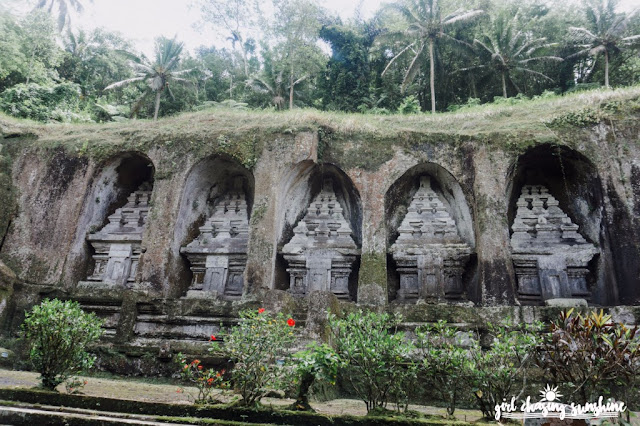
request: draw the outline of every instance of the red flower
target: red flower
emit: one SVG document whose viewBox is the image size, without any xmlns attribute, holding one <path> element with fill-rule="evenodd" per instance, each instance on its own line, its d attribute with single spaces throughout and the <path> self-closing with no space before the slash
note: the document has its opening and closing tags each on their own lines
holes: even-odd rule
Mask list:
<svg viewBox="0 0 640 426">
<path fill-rule="evenodd" d="M 209 385 L 211 385 L 214 379 L 213 378 L 209 378 L 207 381 Z"/>
<path fill-rule="evenodd" d="M 198 365 L 198 369 L 201 370 L 202 370 L 203 366 L 202 368 L 202 365 Z"/>
<path fill-rule="evenodd" d="M 210 341 L 214 341 L 217 340 L 216 337 L 217 336 L 211 335 L 210 337 Z"/>
<path fill-rule="evenodd" d="M 258 310 L 258 314 L 260 314 L 264 312 L 266 310 L 263 308 L 259 308 Z"/>
<path fill-rule="evenodd" d="M 295 321 L 291 318 L 290 317 L 287 321 L 287 325 L 291 327 L 293 327 L 295 325 Z"/>
</svg>

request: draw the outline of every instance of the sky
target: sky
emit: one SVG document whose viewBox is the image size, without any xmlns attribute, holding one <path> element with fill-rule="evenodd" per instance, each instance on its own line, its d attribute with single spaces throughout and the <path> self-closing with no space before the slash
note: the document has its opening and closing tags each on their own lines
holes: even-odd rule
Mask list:
<svg viewBox="0 0 640 426">
<path fill-rule="evenodd" d="M 148 56 L 152 56 L 155 38 L 161 35 L 171 38 L 176 35 L 179 41 L 183 41 L 187 50 L 194 52 L 197 47 L 214 45 L 219 48 L 226 45 L 225 36 L 217 33 L 208 26 L 193 26 L 200 21 L 200 11 L 198 7 L 192 6 L 193 0 L 94 0 L 93 3 L 85 2 L 88 6 L 83 15 L 75 21 L 82 27 L 89 30 L 94 28 L 101 27 L 120 32 L 128 39 L 132 41 L 136 49 L 143 52 Z M 337 14 L 344 20 L 351 18 L 359 6 L 362 18 L 370 18 L 385 0 L 325 0 L 319 2 L 324 7 Z M 28 10 L 28 6 L 34 0 L 0 0 L 0 5 L 7 4 L 12 11 Z M 629 11 L 640 6 L 640 0 L 620 0 L 619 10 Z"/>
<path fill-rule="evenodd" d="M 189 0 L 93 0 L 93 4 L 85 0 L 86 9 L 80 18 L 75 20 L 79 27 L 90 29 L 101 27 L 122 33 L 127 39 L 131 40 L 136 48 L 149 56 L 153 54 L 154 39 L 161 35 L 171 38 L 177 35 L 178 40 L 183 41 L 186 49 L 192 52 L 201 45 L 221 47 L 225 46 L 226 35 L 216 34 L 212 28 L 206 26 L 194 27 L 200 20 L 200 9 L 192 4 L 196 2 Z M 383 2 L 383 0 L 320 0 L 320 4 L 327 9 L 339 15 L 344 20 L 351 18 L 361 3 L 361 15 L 365 18 L 371 17 Z M 0 0 L 0 4 L 6 3 L 11 11 L 20 14 L 29 10 L 29 3 L 33 8 L 33 0 Z"/>
</svg>

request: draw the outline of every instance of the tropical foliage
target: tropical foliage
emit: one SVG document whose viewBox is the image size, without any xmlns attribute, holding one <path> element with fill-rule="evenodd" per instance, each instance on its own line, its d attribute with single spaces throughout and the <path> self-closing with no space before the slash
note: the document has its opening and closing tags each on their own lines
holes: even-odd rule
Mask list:
<svg viewBox="0 0 640 426">
<path fill-rule="evenodd" d="M 201 27 L 215 32 L 226 46 L 202 46 L 187 52 L 180 40 L 158 37 L 156 53 L 148 60 L 126 38 L 106 30 L 82 31 L 74 23 L 94 6 L 91 0 L 33 0 L 28 12 L 16 17 L 2 7 L 0 18 L 0 94 L 21 84 L 36 84 L 46 90 L 62 84 L 76 84 L 81 93 L 64 114 L 42 113 L 40 105 L 47 102 L 35 99 L 20 106 L 2 104 L 4 113 L 46 121 L 124 120 L 128 117 L 153 118 L 220 105 L 231 100 L 250 109 L 269 108 L 280 110 L 304 107 L 328 110 L 378 114 L 448 111 L 473 103 L 494 102 L 497 96 L 534 97 L 546 92 L 562 93 L 605 85 L 614 87 L 640 83 L 640 14 L 622 11 L 615 0 L 590 0 L 585 3 L 541 2 L 537 0 L 394 0 L 368 20 L 358 13 L 347 22 L 323 8 L 316 0 L 269 0 L 261 3 L 248 0 L 194 0 Z"/>
</svg>

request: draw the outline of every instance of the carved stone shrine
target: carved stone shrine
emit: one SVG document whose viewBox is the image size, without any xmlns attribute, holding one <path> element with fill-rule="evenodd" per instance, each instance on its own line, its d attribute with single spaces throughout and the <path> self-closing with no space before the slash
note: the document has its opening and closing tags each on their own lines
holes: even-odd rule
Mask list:
<svg viewBox="0 0 640 426">
<path fill-rule="evenodd" d="M 598 252 L 595 246 L 584 239 L 578 232 L 578 226 L 558 207 L 559 203 L 548 191 L 546 187 L 539 185 L 525 185 L 517 202 L 517 212 L 512 228 L 511 244 L 514 264 L 518 283 L 518 297 L 523 301 L 539 303 L 552 299 L 577 298 L 589 300 L 590 294 L 586 279 L 588 272 L 587 265 Z"/>
<path fill-rule="evenodd" d="M 348 284 L 353 264 L 360 253 L 351 235 L 352 229 L 343 214 L 343 209 L 336 197 L 331 179 L 324 179 L 321 192 L 311 202 L 304 217 L 300 220 L 294 229 L 294 236 L 282 249 L 282 253 L 289 266 L 290 282 L 289 292 L 295 296 L 303 296 L 313 291 L 324 291 L 331 292 L 341 299 L 350 299 Z"/>
<path fill-rule="evenodd" d="M 200 233 L 198 237 L 180 250 L 190 262 L 193 279 L 186 297 L 196 297 L 219 296 L 225 298 L 238 298 L 242 295 L 244 284 L 243 276 L 247 261 L 247 251 L 249 231 L 248 210 L 245 193 L 242 187 L 242 178 L 236 178 L 231 188 L 214 207 L 213 213 L 199 229 Z"/>
<path fill-rule="evenodd" d="M 99 231 L 88 235 L 87 240 L 96 252 L 93 256 L 94 262 L 94 270 L 88 278 L 89 282 L 100 282 L 108 286 L 125 286 L 129 283 L 134 282 L 140 256 L 142 235 L 150 207 L 151 188 L 150 184 L 146 183 L 128 196 L 127 203 L 108 217 L 108 223 Z"/>
<path fill-rule="evenodd" d="M 400 286 L 396 296 L 399 301 L 434 300 L 448 299 L 452 300 L 461 299 L 464 291 L 462 280 L 464 268 L 470 257 L 471 249 L 461 238 L 454 220 L 447 211 L 445 206 L 437 194 L 432 188 L 429 176 L 421 176 L 418 188 L 398 229 L 399 235 L 390 250 L 400 276 Z"/>
</svg>

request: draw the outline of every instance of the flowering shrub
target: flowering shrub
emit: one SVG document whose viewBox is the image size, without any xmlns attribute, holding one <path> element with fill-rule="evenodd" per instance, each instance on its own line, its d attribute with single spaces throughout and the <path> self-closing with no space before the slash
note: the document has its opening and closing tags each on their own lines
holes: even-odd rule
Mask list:
<svg viewBox="0 0 640 426">
<path fill-rule="evenodd" d="M 79 394 L 83 388 L 88 382 L 87 381 L 76 376 L 66 378 L 65 384 L 65 388 L 68 394 Z"/>
<path fill-rule="evenodd" d="M 414 364 L 408 359 L 413 348 L 412 342 L 405 338 L 404 333 L 396 331 L 402 317 L 381 313 L 359 311 L 350 313 L 345 318 L 339 319 L 333 315 L 329 315 L 329 323 L 332 330 L 335 349 L 343 365 L 342 372 L 360 398 L 365 402 L 368 412 L 376 408 L 385 408 L 389 400 L 394 400 L 398 405 L 402 404 L 407 408 L 407 397 L 406 392 L 415 373 Z"/>
<path fill-rule="evenodd" d="M 446 402 L 448 415 L 453 416 L 458 398 L 463 392 L 472 369 L 472 361 L 467 350 L 463 346 L 465 340 L 473 341 L 469 332 L 464 338 L 455 327 L 447 326 L 443 319 L 434 324 L 429 324 L 416 329 L 416 344 L 422 357 L 422 361 L 418 367 L 421 378 L 424 378 L 428 387 L 439 394 L 442 400 Z"/>
<path fill-rule="evenodd" d="M 98 319 L 94 313 L 86 313 L 82 310 L 77 302 L 45 299 L 41 304 L 33 307 L 31 311 L 26 313 L 25 319 L 22 325 L 23 334 L 30 343 L 30 358 L 35 368 L 40 372 L 42 385 L 45 389 L 54 390 L 57 385 L 67 380 L 73 373 L 90 368 L 94 363 L 95 357 L 87 352 L 88 346 L 99 339 L 102 333 L 102 320 Z"/>
<path fill-rule="evenodd" d="M 268 392 L 278 389 L 285 389 L 290 385 L 292 372 L 289 366 L 291 357 L 289 350 L 293 343 L 295 321 L 280 313 L 273 315 L 262 308 L 258 310 L 251 310 L 240 312 L 240 324 L 232 328 L 224 340 L 224 352 L 230 359 L 234 366 L 231 372 L 231 383 L 242 397 L 241 405 L 256 406 Z M 219 350 L 217 346 L 212 345 L 211 350 Z"/>
<path fill-rule="evenodd" d="M 224 389 L 228 387 L 228 383 L 224 379 L 224 370 L 218 371 L 211 369 L 204 369 L 200 360 L 196 359 L 188 363 L 185 357 L 180 353 L 176 356 L 181 366 L 180 373 L 183 380 L 193 383 L 198 390 L 198 395 L 195 399 L 195 404 L 201 404 L 213 402 L 212 395 L 214 389 L 219 388 Z M 180 387 L 179 392 L 185 392 Z M 215 340 L 213 335 L 211 340 Z"/>
</svg>

